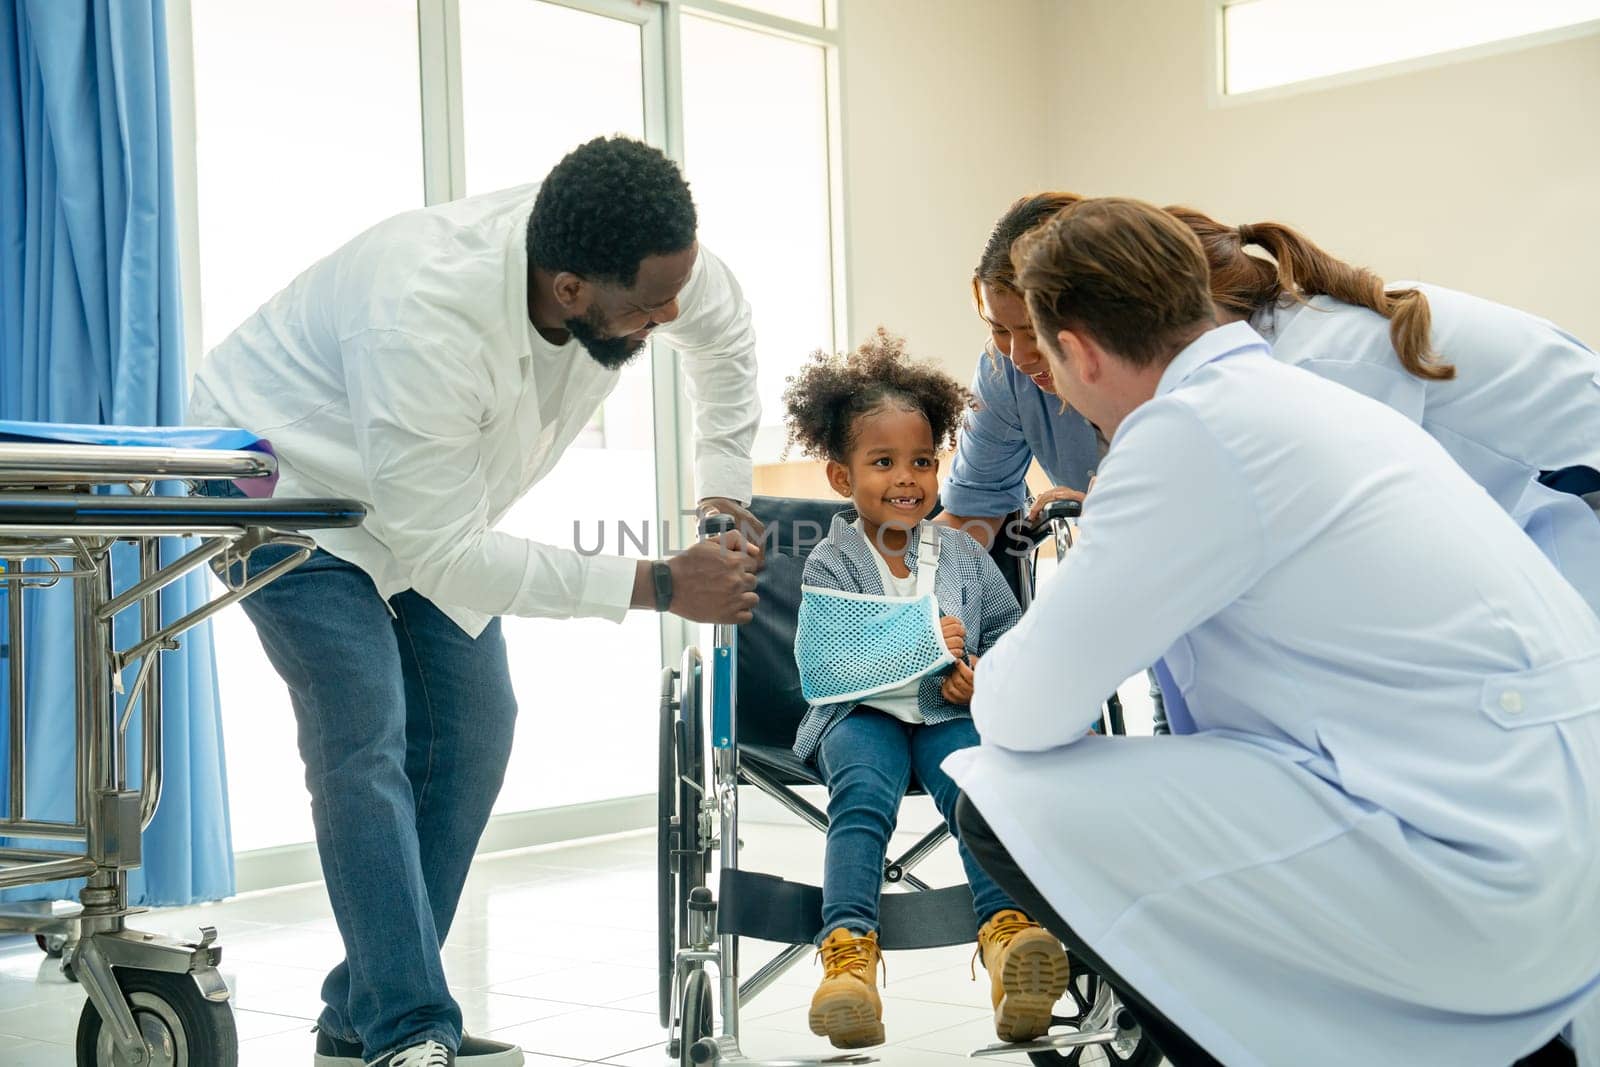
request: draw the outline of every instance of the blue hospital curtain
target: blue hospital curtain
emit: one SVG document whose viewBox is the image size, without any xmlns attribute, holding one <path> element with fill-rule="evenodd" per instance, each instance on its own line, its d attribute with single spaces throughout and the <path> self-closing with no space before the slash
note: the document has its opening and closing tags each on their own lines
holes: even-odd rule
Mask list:
<svg viewBox="0 0 1600 1067">
<path fill-rule="evenodd" d="M 0 0 L 0 418 L 95 424 L 179 425 L 187 393 L 173 199 L 165 24 L 162 0 Z M 218 691 L 209 625 L 188 632 L 180 651 L 163 654 L 165 787 L 156 818 L 144 835 L 144 865 L 129 878 L 134 903 L 177 904 L 227 897 L 234 887 Z M 28 816 L 69 820 L 73 813 L 74 757 L 71 593 L 62 587 L 26 594 Z M 169 621 L 205 601 L 206 575 L 193 574 L 163 593 L 163 618 Z M 79 885 L 60 883 L 11 891 L 0 899 L 75 899 Z M 113 566 L 118 588 L 131 581 L 132 559 L 119 547 Z M 137 721 L 129 741 L 131 776 L 137 780 L 141 743 Z M 136 611 L 119 624 L 118 641 L 125 648 L 137 629 Z M 0 804 L 7 803 L 8 761 L 0 760 Z M 171 540 L 163 545 L 163 563 L 185 546 Z M 0 707 L 8 700 L 8 686 L 0 686 Z"/>
</svg>

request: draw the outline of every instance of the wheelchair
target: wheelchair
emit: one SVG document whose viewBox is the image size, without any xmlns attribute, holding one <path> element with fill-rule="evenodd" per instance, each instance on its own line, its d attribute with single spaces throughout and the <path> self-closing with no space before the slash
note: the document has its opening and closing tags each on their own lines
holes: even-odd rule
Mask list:
<svg viewBox="0 0 1600 1067">
<path fill-rule="evenodd" d="M 752 786 L 824 834 L 829 818 L 794 788 L 822 783 L 816 768 L 795 757 L 790 746 L 806 709 L 793 653 L 803 569 L 810 549 L 824 537 L 839 502 L 756 497 L 750 510 L 767 526 L 766 566 L 757 580 L 761 606 L 747 625 L 715 627 L 709 664 L 696 647 L 686 650 L 678 667 L 664 669 L 661 682 L 658 811 L 658 942 L 660 1023 L 668 1032 L 667 1054 L 681 1064 L 762 1064 L 787 1067 L 876 1062 L 870 1053 L 753 1059 L 739 1048 L 740 1008 L 811 952 L 821 925 L 822 889 L 741 868 L 739 861 L 739 786 Z M 1038 1065 L 1153 1067 L 1162 1057 L 1106 982 L 1072 958 L 1072 983 L 1054 1015 L 1051 1032 L 1034 1042 L 988 1045 L 973 1056 L 1026 1054 Z M 967 885 L 931 888 L 913 870 L 952 836 L 942 821 L 902 855 L 885 859 L 879 938 L 885 952 L 973 943 L 978 927 Z M 1025 609 L 1031 597 L 1036 549 L 1045 539 L 1054 539 L 1059 553 L 1070 547 L 1077 502 L 1052 503 L 1036 529 L 1012 517 L 993 555 Z M 754 938 L 788 945 L 747 979 L 740 979 L 739 939 Z M 1104 733 L 1124 733 L 1122 710 L 1114 693 L 1106 703 L 1099 728 Z M 727 516 L 712 516 L 701 529 L 705 536 L 726 531 L 733 523 Z"/>
</svg>

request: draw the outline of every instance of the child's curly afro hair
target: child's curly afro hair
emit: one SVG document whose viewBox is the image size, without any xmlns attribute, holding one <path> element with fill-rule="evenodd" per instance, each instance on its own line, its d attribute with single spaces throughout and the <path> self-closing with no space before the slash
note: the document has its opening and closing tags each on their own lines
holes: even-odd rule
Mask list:
<svg viewBox="0 0 1600 1067">
<path fill-rule="evenodd" d="M 879 327 L 873 336 L 850 354 L 836 355 L 815 351 L 803 370 L 789 378 L 783 397 L 787 411 L 788 447 L 798 443 L 805 453 L 816 458 L 846 463 L 859 416 L 889 407 L 922 413 L 930 425 L 936 450 L 951 447 L 965 412 L 974 406 L 970 391 L 938 368 L 909 358 L 904 340 Z"/>
</svg>

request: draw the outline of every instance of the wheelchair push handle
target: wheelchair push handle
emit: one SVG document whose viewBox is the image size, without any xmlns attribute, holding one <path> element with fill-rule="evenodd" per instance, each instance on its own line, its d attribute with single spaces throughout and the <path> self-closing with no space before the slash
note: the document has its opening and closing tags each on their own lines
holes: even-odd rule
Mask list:
<svg viewBox="0 0 1600 1067">
<path fill-rule="evenodd" d="M 1069 500 L 1063 499 L 1052 501 L 1045 506 L 1041 514 L 1041 521 L 1048 523 L 1054 521 L 1080 518 L 1082 514 L 1082 502 L 1077 500 Z"/>
<path fill-rule="evenodd" d="M 1061 499 L 1052 501 L 1044 506 L 1037 521 L 1026 530 L 1026 539 L 1033 545 L 1041 544 L 1060 528 L 1061 524 L 1080 518 L 1082 514 L 1082 501 Z"/>
<path fill-rule="evenodd" d="M 735 530 L 737 524 L 734 516 L 721 513 L 714 513 L 703 516 L 699 522 L 699 534 L 702 539 L 715 538 Z"/>
</svg>

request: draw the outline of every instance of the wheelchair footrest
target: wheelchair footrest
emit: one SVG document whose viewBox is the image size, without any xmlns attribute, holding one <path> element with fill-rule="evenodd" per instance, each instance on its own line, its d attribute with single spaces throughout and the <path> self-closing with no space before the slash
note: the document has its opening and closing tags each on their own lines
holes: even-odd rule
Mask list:
<svg viewBox="0 0 1600 1067">
<path fill-rule="evenodd" d="M 722 870 L 717 907 L 717 932 L 789 944 L 813 943 L 821 931 L 822 891 L 820 887 L 788 881 L 772 875 L 740 870 Z M 975 942 L 978 927 L 970 888 L 962 885 L 917 892 L 885 893 L 881 896 L 879 944 L 885 950 L 923 949 Z"/>
<path fill-rule="evenodd" d="M 1008 1056 L 1038 1052 L 1045 1053 L 1107 1045 L 1123 1036 L 1124 1032 L 1113 1027 L 1094 1031 L 1067 1031 L 1049 1034 L 1028 1042 L 991 1044 L 970 1052 L 969 1058 Z"/>
</svg>

